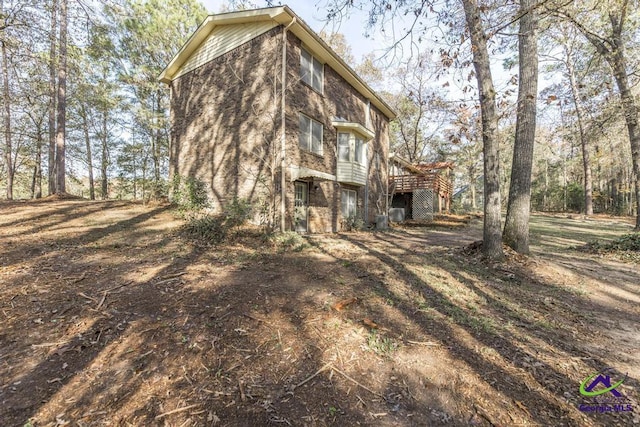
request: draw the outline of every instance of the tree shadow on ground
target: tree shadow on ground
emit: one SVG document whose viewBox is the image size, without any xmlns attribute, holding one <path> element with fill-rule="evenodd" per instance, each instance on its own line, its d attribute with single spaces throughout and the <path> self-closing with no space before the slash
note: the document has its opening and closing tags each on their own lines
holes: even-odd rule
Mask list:
<svg viewBox="0 0 640 427">
<path fill-rule="evenodd" d="M 479 288 L 475 283 L 495 279 L 495 271 L 479 272 L 473 270 L 483 270 L 482 266 L 470 270 L 467 259 L 448 258 L 443 253 L 438 259 L 422 258 L 421 263 L 434 263 L 449 272 L 452 277 L 486 302 L 483 312 L 474 313 L 451 302 L 450 298 L 429 284 L 412 269 L 407 268 L 407 259 L 411 250 L 399 256 L 376 250 L 371 245 L 346 236 L 341 236 L 388 266 L 406 281 L 418 295 L 422 295 L 427 305 L 441 314 L 445 320 L 440 322 L 416 309 L 417 303 L 398 296 L 381 280 L 373 287 L 387 298 L 392 298 L 396 306 L 405 313 L 406 317 L 420 324 L 426 333 L 449 345 L 451 352 L 464 361 L 487 380 L 497 390 L 519 402 L 537 423 L 548 423 L 549 417 L 578 425 L 583 421 L 575 409 L 568 409 L 565 403 L 567 393 L 575 396 L 578 383 L 539 355 L 534 347 L 543 344 L 552 352 L 568 358 L 576 358 L 586 361 L 589 367 L 585 375 L 607 367 L 607 354 L 595 355 L 582 348 L 581 344 L 569 331 L 554 327 L 552 331 L 544 331 L 541 325 L 526 317 L 532 314 L 540 318 L 547 316 L 550 310 L 542 303 L 545 294 L 552 296 L 555 301 L 569 301 L 576 307 L 583 307 L 608 316 L 627 316 L 632 313 L 622 313 L 613 307 L 600 305 L 548 283 L 531 282 L 528 276 L 514 278 L 514 282 L 499 287 L 500 299 Z M 449 328 L 450 324 L 457 324 L 484 347 L 494 350 L 507 363 L 500 366 L 488 360 L 466 343 L 455 339 L 456 333 Z M 510 330 L 483 326 L 487 315 L 494 319 L 517 323 L 517 327 Z M 384 240 L 385 244 L 398 247 L 394 242 L 394 236 L 386 234 L 376 234 L 377 240 Z M 565 305 L 553 314 L 560 319 L 567 314 Z M 637 389 L 637 379 L 628 378 L 627 384 Z M 523 313 L 516 311 L 513 307 L 527 309 Z M 609 413 L 599 418 L 604 422 Z M 523 293 L 522 286 L 525 282 L 527 286 Z M 622 378 L 625 373 L 615 372 Z M 569 401 L 576 403 L 576 396 Z M 625 414 L 630 421 L 632 415 Z"/>
<path fill-rule="evenodd" d="M 11 249 L 10 281 L 0 294 L 6 325 L 0 338 L 0 374 L 9 381 L 0 390 L 0 417 L 10 425 L 22 425 L 30 418 L 40 424 L 73 421 L 89 426 L 104 423 L 147 425 L 215 424 L 234 425 L 470 425 L 511 424 L 522 421 L 561 425 L 619 424 L 628 420 L 607 414 L 582 416 L 563 392 L 575 393 L 578 381 L 592 372 L 569 372 L 549 357 L 555 352 L 576 360 L 579 370 L 598 370 L 604 358 L 584 351 L 576 341 L 586 332 L 579 328 L 577 336 L 559 326 L 580 318 L 573 311 L 548 332 L 542 326 L 549 316 L 560 317 L 563 306 L 547 308 L 543 301 L 588 303 L 561 287 L 542 282 L 527 283 L 519 276 L 521 292 L 513 290 L 505 274 L 441 249 L 427 252 L 426 241 L 412 231 L 399 245 L 393 232 L 307 239 L 314 246 L 297 252 L 272 246 L 260 237 L 233 233 L 228 244 L 214 248 L 194 245 L 172 229 L 157 231 L 157 226 L 167 221 L 167 213 L 150 210 L 116 221 L 90 224 L 85 232 L 49 236 L 59 253 L 48 255 L 67 260 L 55 270 L 37 270 L 44 258 Z M 334 308 L 336 302 L 355 296 L 358 300 L 340 312 Z M 367 330 L 361 321 L 369 317 L 379 324 L 378 330 Z M 446 287 L 455 281 L 459 295 Z M 34 243 L 25 237 L 26 247 Z"/>
<path fill-rule="evenodd" d="M 22 425 L 31 419 L 38 424 L 76 422 L 91 425 L 108 422 L 152 425 L 189 419 L 201 422 L 222 419 L 225 425 L 288 423 L 292 420 L 302 424 L 369 423 L 372 417 L 358 405 L 370 402 L 367 390 L 360 387 L 332 369 L 321 370 L 329 363 L 339 367 L 339 352 L 330 336 L 324 336 L 324 325 L 318 342 L 317 330 L 310 326 L 309 313 L 325 315 L 318 305 L 317 293 L 329 294 L 331 290 L 324 279 L 335 269 L 335 263 L 315 259 L 313 270 L 303 268 L 310 263 L 310 253 L 289 254 L 200 249 L 181 240 L 179 235 L 161 233 L 155 241 L 115 247 L 108 238 L 121 239 L 121 232 L 134 237 L 145 223 L 159 213 L 153 210 L 105 226 L 96 223 L 85 232 L 50 237 L 60 256 L 68 260 L 53 271 L 43 271 L 36 277 L 59 280 L 41 287 L 31 282 L 31 269 L 42 261 L 10 250 L 15 264 L 29 268 L 17 271 L 2 298 L 5 309 L 15 304 L 2 335 L 2 376 L 10 381 L 1 390 L 0 418 L 8 425 Z M 83 277 L 59 278 L 68 273 L 90 272 Z M 373 398 L 385 408 L 385 397 L 373 392 Z M 141 263 L 140 250 L 155 257 Z M 21 334 L 26 325 L 34 325 L 27 337 Z M 75 240 L 75 246 L 65 244 Z"/>
</svg>

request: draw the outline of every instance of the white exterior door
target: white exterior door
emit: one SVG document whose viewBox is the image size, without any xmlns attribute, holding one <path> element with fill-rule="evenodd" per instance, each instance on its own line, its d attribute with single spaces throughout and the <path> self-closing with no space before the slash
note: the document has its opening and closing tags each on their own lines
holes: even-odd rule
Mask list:
<svg viewBox="0 0 640 427">
<path fill-rule="evenodd" d="M 295 195 L 294 226 L 295 232 L 307 232 L 308 230 L 308 182 L 295 182 Z"/>
</svg>

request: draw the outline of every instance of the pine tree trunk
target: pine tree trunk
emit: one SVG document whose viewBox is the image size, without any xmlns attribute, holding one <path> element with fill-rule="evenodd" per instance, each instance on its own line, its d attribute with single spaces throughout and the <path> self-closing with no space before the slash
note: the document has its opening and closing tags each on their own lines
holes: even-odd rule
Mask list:
<svg viewBox="0 0 640 427">
<path fill-rule="evenodd" d="M 6 196 L 8 200 L 13 200 L 13 184 L 14 170 L 12 160 L 12 145 L 11 122 L 11 108 L 9 82 L 9 71 L 8 58 L 5 41 L 1 41 L 2 57 L 2 76 L 3 84 L 4 110 L 4 126 L 5 148 L 5 160 L 7 173 L 6 176 Z M 0 14 L 3 10 L 3 5 L 0 1 Z"/>
<path fill-rule="evenodd" d="M 90 200 L 95 200 L 95 190 L 93 170 L 92 154 L 91 147 L 88 122 L 86 109 L 83 104 L 81 107 L 81 114 L 83 122 L 83 130 L 85 138 L 85 143 L 87 155 L 87 164 L 88 170 L 89 188 Z"/>
<path fill-rule="evenodd" d="M 476 183 L 474 178 L 471 182 L 470 188 L 471 192 L 471 206 L 474 211 L 477 210 L 477 206 L 476 189 Z"/>
<path fill-rule="evenodd" d="M 5 148 L 6 177 L 7 181 L 6 186 L 6 197 L 9 201 L 13 199 L 13 181 L 14 173 L 12 161 L 12 150 L 11 117 L 11 104 L 9 82 L 9 66 L 5 40 L 1 40 L 2 66 L 2 74 L 4 106 L 4 126 Z M 0 0 L 0 15 L 4 15 L 4 2 Z M 3 30 L 3 32 L 3 38 L 5 35 Z"/>
<path fill-rule="evenodd" d="M 535 10 L 536 0 L 521 0 L 520 5 L 521 13 L 519 35 L 519 75 L 517 119 L 507 213 L 503 238 L 506 244 L 519 253 L 529 254 L 529 223 L 531 199 L 531 180 L 536 124 L 536 113 L 538 66 L 537 43 L 537 18 Z"/>
<path fill-rule="evenodd" d="M 565 46 L 566 53 L 567 67 L 572 95 L 576 110 L 577 121 L 582 153 L 584 179 L 585 201 L 585 215 L 589 216 L 593 215 L 592 178 L 592 173 L 590 163 L 590 149 L 589 142 L 584 129 L 584 110 L 580 96 L 580 93 L 576 79 L 573 58 L 570 52 L 567 51 Z"/>
<path fill-rule="evenodd" d="M 67 0 L 62 0 L 60 4 L 60 58 L 58 72 L 58 88 L 57 111 L 56 155 L 56 193 L 61 194 L 66 193 L 66 184 L 65 180 L 66 170 L 65 164 L 66 160 L 65 146 L 66 142 L 66 89 L 67 67 L 67 23 L 68 19 L 67 12 Z"/>
<path fill-rule="evenodd" d="M 154 184 L 153 199 L 159 199 L 160 195 L 160 149 L 161 131 L 160 127 L 161 123 L 159 118 L 161 106 L 160 97 L 160 92 L 157 90 L 153 109 L 155 118 L 155 129 L 153 133 L 152 154 L 154 170 Z"/>
<path fill-rule="evenodd" d="M 56 170 L 55 163 L 56 141 L 56 40 L 57 18 L 57 0 L 52 0 L 51 5 L 50 45 L 49 60 L 49 91 L 48 126 L 49 141 L 48 150 L 48 192 L 50 195 L 56 193 Z"/>
<path fill-rule="evenodd" d="M 35 161 L 34 171 L 33 173 L 31 189 L 31 198 L 38 199 L 42 197 L 42 148 L 43 144 L 42 131 L 42 123 L 38 122 Z"/>
<path fill-rule="evenodd" d="M 543 199 L 542 210 L 546 212 L 547 210 L 548 212 L 548 200 L 549 186 L 548 165 L 548 159 L 545 159 L 544 181 L 544 188 Z"/>
<path fill-rule="evenodd" d="M 136 200 L 137 200 L 137 168 L 135 163 L 136 157 L 134 154 L 133 159 L 133 199 Z"/>
<path fill-rule="evenodd" d="M 473 51 L 473 61 L 478 85 L 482 119 L 482 129 L 484 164 L 484 216 L 483 239 L 483 255 L 489 259 L 498 260 L 504 257 L 502 246 L 501 213 L 499 161 L 499 143 L 497 137 L 498 120 L 496 111 L 495 92 L 491 75 L 490 62 L 486 42 L 487 37 L 482 27 L 480 11 L 476 0 L 463 0 L 466 21 L 469 29 Z"/>
<path fill-rule="evenodd" d="M 108 175 L 107 177 L 108 170 L 109 156 L 108 147 L 107 124 L 107 117 L 106 106 L 105 109 L 102 113 L 102 122 L 101 143 L 102 147 L 101 158 L 101 196 L 103 200 L 108 199 Z"/>
</svg>

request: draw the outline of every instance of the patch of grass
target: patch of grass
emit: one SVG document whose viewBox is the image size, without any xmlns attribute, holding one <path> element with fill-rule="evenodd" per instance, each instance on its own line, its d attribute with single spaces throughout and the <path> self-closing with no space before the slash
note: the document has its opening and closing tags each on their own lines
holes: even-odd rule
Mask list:
<svg viewBox="0 0 640 427">
<path fill-rule="evenodd" d="M 583 246 L 572 248 L 574 249 L 585 252 L 603 255 L 612 255 L 623 260 L 635 262 L 640 262 L 640 231 L 626 234 L 608 242 L 604 242 L 597 240 L 592 241 Z"/>
<path fill-rule="evenodd" d="M 300 252 L 309 246 L 306 240 L 298 233 L 291 231 L 287 231 L 287 232 L 271 234 L 267 236 L 267 240 L 278 250 L 282 252 L 286 252 L 291 251 L 296 252 Z"/>
<path fill-rule="evenodd" d="M 534 325 L 539 328 L 544 329 L 548 331 L 555 329 L 555 327 L 553 323 L 545 319 L 541 320 L 536 320 L 534 321 Z"/>
<path fill-rule="evenodd" d="M 366 347 L 371 351 L 375 353 L 380 356 L 387 357 L 391 357 L 394 352 L 398 349 L 398 345 L 395 341 L 388 337 L 381 337 L 376 330 L 372 330 L 367 338 Z"/>
<path fill-rule="evenodd" d="M 608 243 L 600 246 L 605 250 L 628 251 L 640 251 L 640 232 L 636 232 L 632 233 L 626 234 Z"/>
</svg>

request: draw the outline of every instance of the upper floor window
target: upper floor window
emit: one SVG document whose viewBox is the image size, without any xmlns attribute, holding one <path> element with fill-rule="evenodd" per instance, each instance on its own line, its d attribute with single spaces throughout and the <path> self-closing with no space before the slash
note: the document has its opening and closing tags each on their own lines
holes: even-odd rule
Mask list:
<svg viewBox="0 0 640 427">
<path fill-rule="evenodd" d="M 350 162 L 350 143 L 349 139 L 350 133 L 338 133 L 338 160 L 343 161 Z"/>
<path fill-rule="evenodd" d="M 323 124 L 302 114 L 299 115 L 299 146 L 303 149 L 321 155 L 323 154 Z"/>
<path fill-rule="evenodd" d="M 323 64 L 314 57 L 307 51 L 301 48 L 300 71 L 301 79 L 315 90 L 322 93 L 323 89 L 323 70 L 324 72 Z"/>
<path fill-rule="evenodd" d="M 355 137 L 354 148 L 354 162 L 358 163 L 362 165 L 365 165 L 366 159 L 365 145 L 364 140 L 356 135 Z"/>
<path fill-rule="evenodd" d="M 338 161 L 353 162 L 366 166 L 366 145 L 364 139 L 354 133 L 338 132 Z"/>
</svg>

